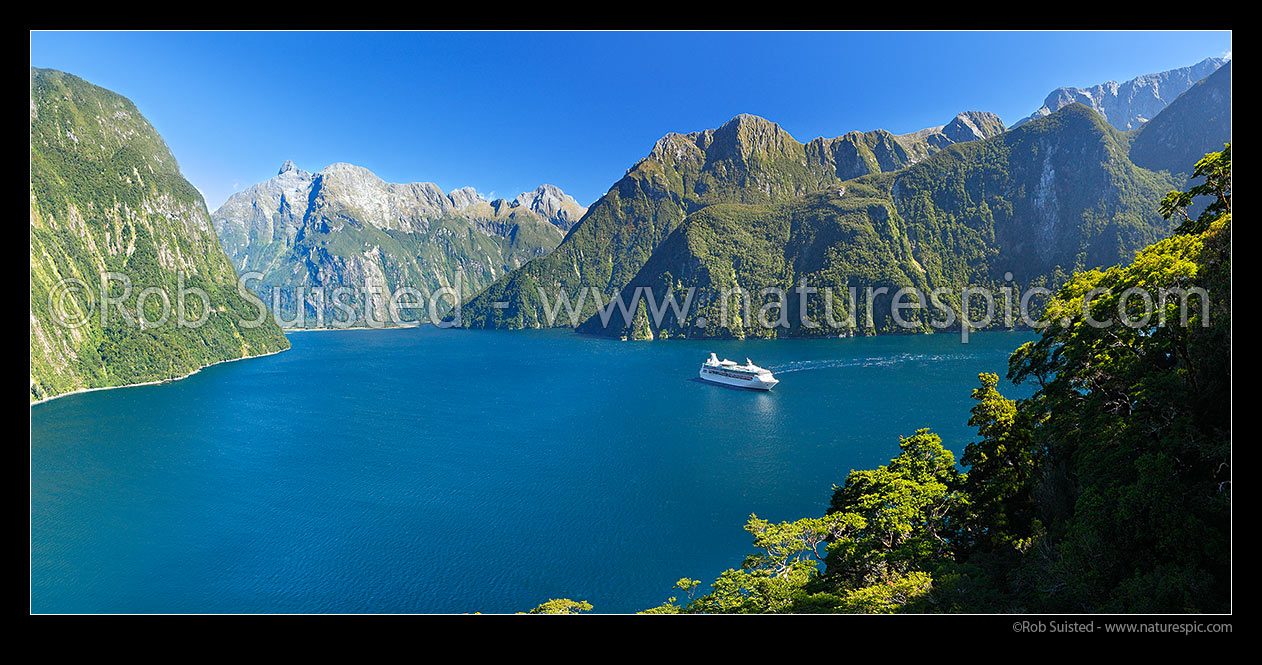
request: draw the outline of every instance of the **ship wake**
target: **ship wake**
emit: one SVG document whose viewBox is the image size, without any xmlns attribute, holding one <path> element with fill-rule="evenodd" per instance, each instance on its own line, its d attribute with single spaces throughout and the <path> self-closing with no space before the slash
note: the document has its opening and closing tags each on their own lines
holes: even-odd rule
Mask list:
<svg viewBox="0 0 1262 665">
<path fill-rule="evenodd" d="M 889 356 L 874 356 L 870 357 L 826 360 L 797 361 L 767 367 L 775 373 L 779 374 L 828 369 L 875 367 L 889 366 L 910 363 L 931 363 L 942 361 L 962 360 L 970 357 L 963 354 L 923 354 L 906 353 Z"/>
</svg>

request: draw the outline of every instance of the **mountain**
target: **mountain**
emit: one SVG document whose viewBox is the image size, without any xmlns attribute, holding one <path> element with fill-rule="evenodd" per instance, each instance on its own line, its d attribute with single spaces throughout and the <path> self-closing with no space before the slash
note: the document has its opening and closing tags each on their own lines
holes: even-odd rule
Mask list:
<svg viewBox="0 0 1262 665">
<path fill-rule="evenodd" d="M 1155 118 L 1141 127 L 1131 144 L 1130 157 L 1137 164 L 1153 170 L 1163 170 L 1175 173 L 1189 173 L 1197 161 L 1207 153 L 1220 150 L 1231 140 L 1231 62 L 1227 63 L 1182 94 Z"/>
<path fill-rule="evenodd" d="M 586 212 L 587 208 L 581 205 L 573 198 L 554 185 L 544 184 L 532 191 L 520 194 L 514 201 L 516 205 L 520 206 L 558 227 L 562 232 L 566 232 L 576 224 Z"/>
<path fill-rule="evenodd" d="M 442 287 L 456 287 L 459 274 L 461 293 L 471 293 L 527 261 L 549 253 L 586 210 L 554 185 L 544 185 L 513 200 L 487 200 L 470 187 L 446 193 L 434 183 L 389 184 L 365 168 L 343 163 L 331 165 L 316 173 L 305 171 L 286 160 L 275 177 L 233 195 L 212 215 L 220 240 L 239 271 L 263 273 L 260 282 L 251 285 L 265 294 L 274 286 L 288 326 L 312 325 L 297 320 L 298 287 L 307 287 L 305 314 L 330 316 L 335 312 L 328 292 L 322 307 L 318 290 L 349 286 L 357 292 L 343 298 L 353 306 L 355 323 L 388 321 L 387 298 L 394 289 L 406 286 L 430 292 Z M 365 288 L 381 288 L 386 296 L 374 296 L 360 291 Z"/>
<path fill-rule="evenodd" d="M 1081 103 L 1092 108 L 1116 128 L 1123 131 L 1135 129 L 1152 119 L 1181 94 L 1228 62 L 1222 58 L 1208 58 L 1192 66 L 1137 77 L 1123 83 L 1111 81 L 1084 89 L 1072 87 L 1058 88 L 1049 94 L 1041 107 L 1028 117 L 1014 123 L 1013 128 L 1050 114 L 1070 104 Z"/>
<path fill-rule="evenodd" d="M 1128 138 L 1087 107 L 1075 103 L 1051 115 L 997 136 L 953 146 L 901 171 L 865 176 L 828 190 L 773 203 L 713 205 L 692 214 L 671 233 L 620 292 L 632 320 L 616 309 L 587 318 L 579 332 L 635 338 L 686 337 L 766 337 L 853 334 L 852 330 L 801 325 L 799 296 L 790 289 L 800 284 L 833 291 L 832 318 L 841 322 L 848 311 L 876 313 L 870 324 L 859 315 L 859 332 L 895 332 L 887 295 L 868 302 L 864 288 L 915 288 L 926 293 L 944 287 L 957 295 L 965 286 L 1055 286 L 1063 273 L 1129 262 L 1135 251 L 1165 236 L 1171 225 L 1157 213 L 1157 203 L 1177 182 L 1168 175 L 1136 167 L 1127 157 Z M 788 327 L 765 327 L 756 319 L 743 323 L 733 298 L 725 317 L 720 293 L 738 286 L 755 295 L 766 286 L 785 290 Z M 640 286 L 650 289 L 659 304 L 670 294 L 683 304 L 688 287 L 696 287 L 694 306 L 681 322 L 668 309 L 662 325 L 649 325 L 645 307 L 634 298 Z M 941 312 L 906 312 L 903 317 L 917 322 L 916 329 L 930 331 L 930 320 L 946 320 Z M 807 319 L 825 322 L 825 294 L 807 300 Z M 755 300 L 749 310 L 755 313 L 773 299 Z M 959 297 L 948 295 L 941 299 L 958 309 Z M 859 287 L 857 301 L 847 296 L 847 286 Z"/>
<path fill-rule="evenodd" d="M 182 376 L 211 363 L 287 349 L 288 341 L 270 317 L 253 327 L 259 309 L 237 292 L 237 274 L 221 248 L 201 194 L 183 177 L 168 146 L 130 100 L 61 71 L 32 68 L 30 86 L 30 335 L 31 400 L 39 400 L 76 390 L 132 384 Z M 173 308 L 178 306 L 181 287 L 202 289 L 207 303 L 192 295 L 186 298 L 183 325 L 176 310 L 163 323 L 161 295 L 141 296 L 148 288 L 166 294 Z M 121 297 L 132 322 L 115 306 L 101 306 L 102 273 L 118 273 L 108 281 L 110 298 Z M 143 320 L 136 315 L 141 305 L 146 313 Z M 192 325 L 204 315 L 204 324 Z"/>
<path fill-rule="evenodd" d="M 972 112 L 959 115 L 946 125 L 900 136 L 880 130 L 800 143 L 777 124 L 753 115 L 741 114 L 716 129 L 686 134 L 668 133 L 589 209 L 554 252 L 500 278 L 461 309 L 461 324 L 471 327 L 514 328 L 549 326 L 538 296 L 539 287 L 551 294 L 563 290 L 572 295 L 587 286 L 606 294 L 621 289 L 640 269 L 658 246 L 688 215 L 711 205 L 727 203 L 770 204 L 798 197 L 855 177 L 904 168 L 959 142 L 992 136 L 1003 131 L 1003 123 L 993 114 Z M 584 319 L 596 310 L 593 300 L 583 302 Z"/>
<path fill-rule="evenodd" d="M 996 114 L 981 112 L 966 112 L 958 115 L 947 125 L 929 128 L 908 134 L 896 135 L 884 130 L 865 132 L 853 132 L 833 139 L 818 138 L 805 145 L 807 161 L 824 163 L 842 181 L 869 174 L 897 170 L 916 163 L 951 145 L 985 138 L 1004 132 L 1004 125 Z"/>
</svg>

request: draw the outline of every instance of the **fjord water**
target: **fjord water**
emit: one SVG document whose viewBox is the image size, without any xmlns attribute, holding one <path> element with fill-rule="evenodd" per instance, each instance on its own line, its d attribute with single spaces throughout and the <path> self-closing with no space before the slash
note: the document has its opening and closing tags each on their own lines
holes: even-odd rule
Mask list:
<svg viewBox="0 0 1262 665">
<path fill-rule="evenodd" d="M 636 611 L 661 603 L 681 576 L 709 581 L 751 551 L 743 525 L 751 511 L 772 521 L 822 515 L 834 485 L 852 469 L 882 465 L 897 453 L 898 437 L 930 426 L 958 456 L 975 434 L 965 423 L 978 372 L 1005 373 L 1008 354 L 1032 335 L 1025 333 L 974 333 L 967 344 L 949 334 L 824 340 L 619 342 L 558 331 L 498 332 L 422 329 L 291 334 L 292 349 L 281 354 L 215 366 L 175 383 L 73 395 L 33 407 L 31 416 L 32 610 L 39 612 L 500 612 L 523 611 L 551 598 L 587 599 L 604 612 Z M 772 393 L 738 390 L 699 382 L 696 370 L 709 352 L 770 367 L 782 382 Z M 1000 385 L 1011 396 L 1029 394 L 1030 388 Z"/>
</svg>

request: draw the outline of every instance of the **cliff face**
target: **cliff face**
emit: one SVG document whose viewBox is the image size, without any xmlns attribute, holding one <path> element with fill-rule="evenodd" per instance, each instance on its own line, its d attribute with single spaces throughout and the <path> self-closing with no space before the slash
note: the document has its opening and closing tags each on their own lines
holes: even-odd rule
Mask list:
<svg viewBox="0 0 1262 665">
<path fill-rule="evenodd" d="M 544 311 L 537 289 L 552 293 L 563 290 L 573 294 L 583 287 L 591 287 L 606 295 L 625 286 L 659 246 L 686 216 L 713 204 L 762 204 L 783 201 L 833 186 L 851 178 L 901 169 L 955 144 L 995 135 L 1004 127 L 994 114 L 972 112 L 959 115 L 946 125 L 900 136 L 885 131 L 855 132 L 833 139 L 817 138 L 803 145 L 777 124 L 745 113 L 714 129 L 686 134 L 668 133 L 588 210 L 555 251 L 497 280 L 461 309 L 462 322 L 471 327 L 516 328 L 547 326 L 538 314 Z M 590 299 L 583 304 L 585 318 L 595 310 Z"/>
<path fill-rule="evenodd" d="M 216 231 L 239 271 L 263 273 L 260 281 L 251 285 L 270 299 L 274 289 L 289 326 L 317 325 L 318 319 L 298 322 L 300 300 L 306 315 L 333 317 L 332 303 L 318 301 L 318 291 L 348 286 L 353 292 L 346 297 L 354 324 L 387 321 L 388 293 L 405 286 L 426 291 L 458 287 L 467 296 L 522 263 L 550 252 L 585 209 L 555 186 L 545 185 L 514 200 L 487 200 L 468 187 L 445 193 L 435 183 L 388 183 L 363 167 L 338 162 L 312 174 L 286 160 L 276 176 L 234 195 L 213 214 Z M 363 293 L 363 289 L 382 289 L 382 298 Z M 311 292 L 304 295 L 297 290 L 304 286 Z"/>
<path fill-rule="evenodd" d="M 1087 88 L 1063 87 L 1050 92 L 1043 105 L 1030 116 L 1015 123 L 1013 127 L 1050 114 L 1071 104 L 1080 103 L 1091 108 L 1117 129 L 1124 131 L 1136 129 L 1155 117 L 1181 94 L 1228 62 L 1221 58 L 1208 58 L 1194 65 L 1158 73 L 1143 75 L 1122 83 L 1111 81 Z"/>
<path fill-rule="evenodd" d="M 289 344 L 270 317 L 257 326 L 241 324 L 258 318 L 258 309 L 237 292 L 237 274 L 221 247 L 200 193 L 184 179 L 164 141 L 129 99 L 59 71 L 32 68 L 30 103 L 31 178 L 30 183 L 30 330 L 31 400 L 37 400 L 80 389 L 123 385 L 178 377 L 214 362 L 283 350 Z M 143 289 L 154 288 L 167 295 L 173 309 L 178 307 L 180 287 L 201 289 L 209 300 L 205 309 L 199 297 L 187 298 L 184 321 L 190 323 L 205 315 L 202 325 L 180 324 L 177 311 L 162 322 L 162 297 L 139 298 Z M 102 273 L 118 273 L 108 284 L 109 297 L 123 297 L 122 308 L 101 306 Z"/>
</svg>

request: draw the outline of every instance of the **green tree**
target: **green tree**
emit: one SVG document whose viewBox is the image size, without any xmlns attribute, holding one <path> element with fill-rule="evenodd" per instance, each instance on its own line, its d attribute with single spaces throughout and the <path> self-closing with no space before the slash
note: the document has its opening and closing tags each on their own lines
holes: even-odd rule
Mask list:
<svg viewBox="0 0 1262 665">
<path fill-rule="evenodd" d="M 967 445 L 961 461 L 969 470 L 963 485 L 970 504 L 962 520 L 957 547 L 988 548 L 1013 547 L 1019 549 L 1028 546 L 1034 520 L 1030 492 L 1036 466 L 1036 453 L 1032 439 L 1030 423 L 1015 401 L 1005 398 L 997 389 L 999 378 L 996 374 L 984 373 L 979 375 L 981 386 L 973 391 L 971 397 L 975 401 L 968 424 L 976 428 L 982 440 Z"/>
<path fill-rule="evenodd" d="M 560 599 L 551 599 L 528 612 L 530 614 L 577 614 L 593 610 L 593 605 L 586 601 L 576 601 L 566 598 Z"/>
<path fill-rule="evenodd" d="M 1231 166 L 1230 143 L 1226 143 L 1222 152 L 1209 153 L 1196 163 L 1193 178 L 1204 178 L 1205 181 L 1186 192 L 1174 191 L 1169 192 L 1160 203 L 1160 211 L 1167 220 L 1174 216 L 1181 221 L 1175 232 L 1180 234 L 1203 233 L 1213 221 L 1231 212 Z M 1207 196 L 1212 199 L 1203 212 L 1194 220 L 1190 219 L 1187 210 L 1197 196 Z"/>
<path fill-rule="evenodd" d="M 964 500 L 957 489 L 959 476 L 952 453 L 944 448 L 939 437 L 924 429 L 900 440 L 900 455 L 876 470 L 852 471 L 843 487 L 836 488 L 829 513 L 822 517 L 775 523 L 751 515 L 745 529 L 751 533 L 756 550 L 740 567 L 723 572 L 706 593 L 680 608 L 673 599 L 649 612 L 749 613 L 754 612 L 893 612 L 928 595 L 933 587 L 933 578 L 923 567 L 951 559 L 947 540 L 948 514 Z M 690 590 L 696 582 L 684 579 L 676 587 Z"/>
<path fill-rule="evenodd" d="M 1044 592 L 1039 601 L 1046 609 L 1069 611 L 1220 611 L 1229 608 L 1230 552 L 1230 214 L 1224 214 L 1200 233 L 1176 235 L 1141 251 L 1131 265 L 1077 274 L 1060 291 L 1043 316 L 1050 325 L 1038 340 L 1024 345 L 1010 360 L 1013 381 L 1037 380 L 1042 388 L 1018 407 L 1034 424 L 1031 435 L 1047 455 L 1035 492 L 1038 516 L 1049 525 L 1049 539 L 1036 557 L 1027 557 L 1026 570 Z M 1151 294 L 1153 309 L 1145 318 L 1138 292 Z"/>
</svg>

